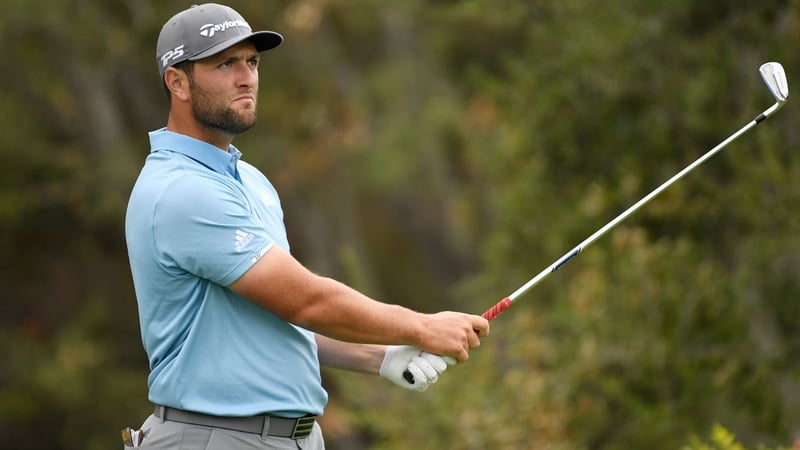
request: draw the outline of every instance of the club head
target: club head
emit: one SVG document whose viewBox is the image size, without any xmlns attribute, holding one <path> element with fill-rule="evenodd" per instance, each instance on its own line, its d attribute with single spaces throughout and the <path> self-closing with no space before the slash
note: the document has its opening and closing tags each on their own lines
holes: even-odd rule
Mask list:
<svg viewBox="0 0 800 450">
<path fill-rule="evenodd" d="M 781 64 L 777 62 L 766 62 L 758 69 L 763 80 L 775 98 L 777 102 L 782 103 L 786 101 L 789 95 L 787 79 L 783 68 Z"/>
</svg>

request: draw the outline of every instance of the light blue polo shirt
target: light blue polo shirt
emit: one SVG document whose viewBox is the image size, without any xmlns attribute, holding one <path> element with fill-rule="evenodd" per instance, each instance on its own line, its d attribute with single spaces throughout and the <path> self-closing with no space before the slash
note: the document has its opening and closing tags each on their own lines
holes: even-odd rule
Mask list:
<svg viewBox="0 0 800 450">
<path fill-rule="evenodd" d="M 252 166 L 240 160 L 241 153 L 232 145 L 228 152 L 198 140 L 162 129 L 150 133 L 151 151 L 132 191 L 126 215 L 126 238 L 139 311 L 142 340 L 150 362 L 149 399 L 156 404 L 214 415 L 245 416 L 267 413 L 287 417 L 322 414 L 328 395 L 321 386 L 319 362 L 313 333 L 289 323 L 237 295 L 226 287 L 241 276 L 275 244 L 289 250 L 278 194 L 266 177 Z"/>
</svg>

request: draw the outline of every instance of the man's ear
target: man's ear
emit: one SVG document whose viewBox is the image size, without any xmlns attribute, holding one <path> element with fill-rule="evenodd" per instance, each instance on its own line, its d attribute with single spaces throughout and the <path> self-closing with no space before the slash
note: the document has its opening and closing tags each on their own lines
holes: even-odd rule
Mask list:
<svg viewBox="0 0 800 450">
<path fill-rule="evenodd" d="M 185 72 L 174 67 L 168 67 L 164 74 L 164 82 L 168 89 L 177 100 L 187 101 L 190 97 L 190 85 L 188 76 Z"/>
</svg>

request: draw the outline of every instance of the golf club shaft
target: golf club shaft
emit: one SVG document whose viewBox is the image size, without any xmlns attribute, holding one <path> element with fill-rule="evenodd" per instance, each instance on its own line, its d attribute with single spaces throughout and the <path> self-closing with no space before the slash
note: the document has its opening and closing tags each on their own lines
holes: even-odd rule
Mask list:
<svg viewBox="0 0 800 450">
<path fill-rule="evenodd" d="M 651 192 L 594 233 L 537 275 L 482 314 L 483 317 L 490 321 L 496 318 L 512 305 L 515 300 L 568 262 L 580 253 L 587 247 L 627 218 L 641 207 L 649 202 L 671 185 L 712 157 L 730 143 L 778 110 L 783 104 L 779 101 L 758 116 L 743 127 Z"/>
</svg>

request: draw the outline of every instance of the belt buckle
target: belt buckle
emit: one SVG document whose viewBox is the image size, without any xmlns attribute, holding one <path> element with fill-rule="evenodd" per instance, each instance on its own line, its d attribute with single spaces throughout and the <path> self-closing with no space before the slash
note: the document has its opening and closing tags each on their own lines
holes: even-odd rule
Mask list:
<svg viewBox="0 0 800 450">
<path fill-rule="evenodd" d="M 300 439 L 309 436 L 314 426 L 315 421 L 315 417 L 303 417 L 296 420 L 294 428 L 291 435 L 291 439 Z"/>
</svg>

